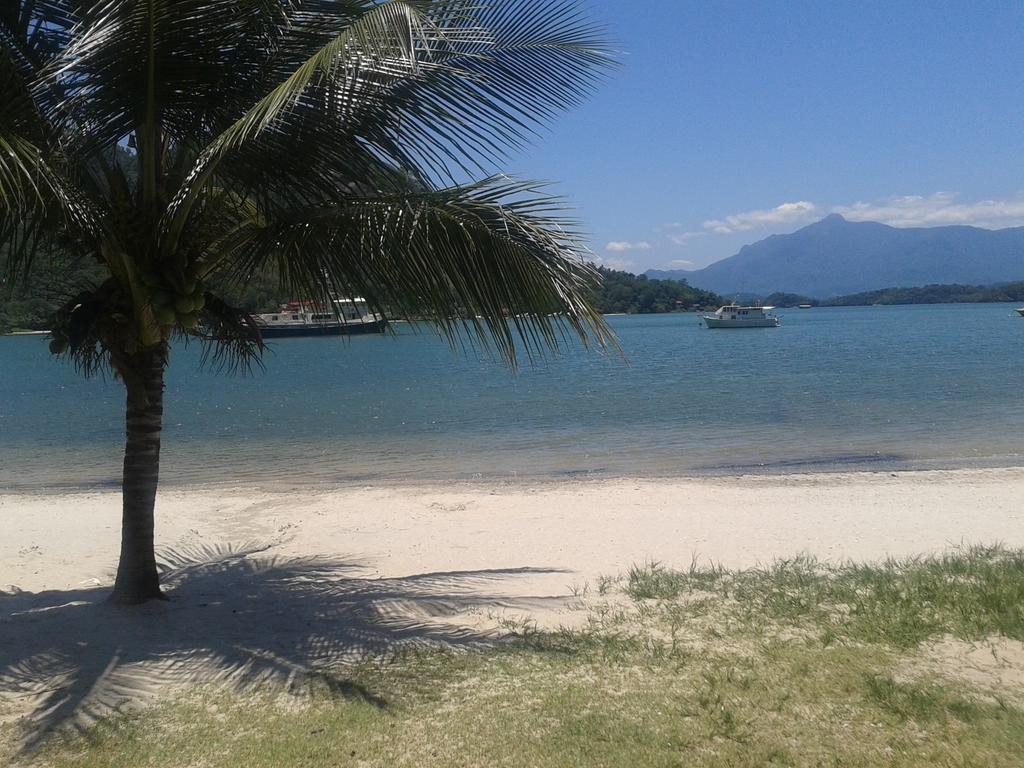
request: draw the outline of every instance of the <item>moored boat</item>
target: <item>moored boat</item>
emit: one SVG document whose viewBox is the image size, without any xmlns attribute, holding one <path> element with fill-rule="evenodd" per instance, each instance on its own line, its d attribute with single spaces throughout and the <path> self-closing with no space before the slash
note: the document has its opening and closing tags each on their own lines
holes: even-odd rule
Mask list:
<svg viewBox="0 0 1024 768">
<path fill-rule="evenodd" d="M 1015 310 L 1020 316 L 1024 317 L 1024 308 L 1019 308 Z"/>
<path fill-rule="evenodd" d="M 730 328 L 778 327 L 780 323 L 779 318 L 770 312 L 775 307 L 746 307 L 735 305 L 727 305 L 722 307 L 713 314 L 701 316 L 703 320 L 709 329 Z"/>
<path fill-rule="evenodd" d="M 383 332 L 387 324 L 387 319 L 369 310 L 366 300 L 357 297 L 352 299 L 335 299 L 333 310 L 307 302 L 291 302 L 281 307 L 277 312 L 254 315 L 263 338 L 357 335 Z"/>
</svg>

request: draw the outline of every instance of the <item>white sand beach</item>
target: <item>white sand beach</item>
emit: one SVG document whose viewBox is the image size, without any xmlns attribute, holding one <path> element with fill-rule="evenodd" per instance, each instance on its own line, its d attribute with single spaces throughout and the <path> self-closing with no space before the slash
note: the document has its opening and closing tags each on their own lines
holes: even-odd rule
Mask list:
<svg viewBox="0 0 1024 768">
<path fill-rule="evenodd" d="M 37 718 L 43 726 L 67 721 L 85 725 L 113 709 L 148 700 L 172 687 L 207 682 L 291 681 L 298 674 L 365 658 L 371 653 L 424 643 L 469 644 L 494 639 L 500 618 L 533 619 L 543 626 L 571 625 L 585 616 L 578 599 L 585 586 L 649 560 L 686 568 L 694 558 L 740 568 L 806 552 L 832 560 L 867 560 L 936 552 L 961 544 L 990 543 L 1024 547 L 1024 468 L 951 471 L 553 482 L 543 484 L 366 487 L 281 493 L 254 492 L 242 487 L 163 490 L 157 502 L 157 539 L 169 601 L 129 610 L 106 604 L 119 547 L 120 497 L 114 492 L 0 496 L 0 607 L 0 714 Z"/>
<path fill-rule="evenodd" d="M 868 560 L 933 552 L 962 543 L 991 543 L 1024 546 L 1024 468 L 914 472 L 818 474 L 708 478 L 573 481 L 524 484 L 367 487 L 275 493 L 238 488 L 163 489 L 157 501 L 157 545 L 170 550 L 250 545 L 278 557 L 337 556 L 358 562 L 366 578 L 394 578 L 426 573 L 525 568 L 557 570 L 516 580 L 517 587 L 535 595 L 564 596 L 567 586 L 622 572 L 633 564 L 652 560 L 683 568 L 694 559 L 739 568 L 805 552 L 833 560 Z M 119 544 L 120 496 L 113 492 L 1 495 L 0 586 L 33 592 L 111 585 Z"/>
</svg>

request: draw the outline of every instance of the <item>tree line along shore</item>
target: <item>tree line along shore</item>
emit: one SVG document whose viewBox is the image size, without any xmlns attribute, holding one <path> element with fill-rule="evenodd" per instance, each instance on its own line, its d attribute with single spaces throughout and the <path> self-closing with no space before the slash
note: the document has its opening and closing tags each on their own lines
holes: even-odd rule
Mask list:
<svg viewBox="0 0 1024 768">
<path fill-rule="evenodd" d="M 604 314 L 656 314 L 686 311 L 708 311 L 733 301 L 787 308 L 802 305 L 822 307 L 956 303 L 989 303 L 1024 302 L 1024 281 L 991 286 L 936 284 L 919 287 L 888 288 L 824 299 L 779 291 L 768 295 L 740 294 L 726 297 L 691 285 L 685 280 L 656 279 L 599 266 L 601 281 L 592 291 L 593 305 Z M 43 260 L 35 266 L 26 284 L 16 290 L 0 285 L 0 334 L 21 330 L 46 330 L 55 311 L 68 297 L 96 280 L 95 268 L 88 264 L 69 264 Z M 275 275 L 268 273 L 254 276 L 244 284 L 231 287 L 239 306 L 253 312 L 270 311 L 294 297 L 284 294 Z"/>
<path fill-rule="evenodd" d="M 684 280 L 655 280 L 602 267 L 598 269 L 601 279 L 591 290 L 589 298 L 600 312 L 607 314 L 644 314 L 715 309 L 725 301 L 717 294 L 691 286 Z M 44 330 L 49 328 L 52 315 L 69 297 L 91 283 L 98 282 L 95 268 L 88 264 L 68 264 L 40 261 L 35 267 L 26 285 L 15 291 L 0 288 L 0 334 L 17 330 Z M 253 276 L 243 284 L 221 286 L 222 292 L 231 296 L 238 306 L 251 312 L 269 312 L 286 302 L 296 298 L 283 291 L 275 274 L 268 272 Z"/>
<path fill-rule="evenodd" d="M 909 287 L 887 288 L 825 299 L 820 299 L 789 293 L 774 293 L 762 299 L 765 303 L 780 307 L 791 307 L 807 304 L 824 307 L 964 303 L 1000 303 L 1024 301 L 1024 281 L 991 286 L 981 286 L 954 284 L 932 284 L 920 287 Z"/>
</svg>

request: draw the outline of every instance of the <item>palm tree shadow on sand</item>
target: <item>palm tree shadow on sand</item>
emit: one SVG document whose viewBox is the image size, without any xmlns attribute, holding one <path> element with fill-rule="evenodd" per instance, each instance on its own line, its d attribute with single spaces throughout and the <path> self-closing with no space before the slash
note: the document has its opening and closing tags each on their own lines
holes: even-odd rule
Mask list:
<svg viewBox="0 0 1024 768">
<path fill-rule="evenodd" d="M 360 577 L 366 566 L 358 562 L 320 557 L 282 558 L 266 553 L 270 546 L 250 545 L 236 546 L 196 546 L 163 552 L 162 579 L 170 600 L 129 609 L 107 603 L 108 590 L 100 588 L 0 595 L 0 696 L 25 713 L 22 750 L 31 750 L 57 729 L 85 729 L 104 716 L 131 709 L 170 692 L 200 684 L 219 683 L 241 690 L 273 681 L 296 691 L 314 679 L 341 694 L 385 708 L 389 703 L 345 678 L 354 662 L 411 648 L 472 646 L 493 643 L 495 635 L 458 625 L 452 617 L 490 610 L 527 611 L 565 598 L 504 596 L 491 591 L 499 582 L 530 574 L 559 572 L 555 569 L 523 568 L 433 573 L 386 579 Z"/>
</svg>

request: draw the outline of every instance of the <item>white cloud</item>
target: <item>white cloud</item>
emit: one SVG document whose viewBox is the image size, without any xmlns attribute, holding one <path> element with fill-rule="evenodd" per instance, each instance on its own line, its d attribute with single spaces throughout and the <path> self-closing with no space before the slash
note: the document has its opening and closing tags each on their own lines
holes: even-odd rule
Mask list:
<svg viewBox="0 0 1024 768">
<path fill-rule="evenodd" d="M 713 235 L 733 235 L 754 230 L 782 231 L 816 221 L 830 213 L 837 213 L 852 221 L 875 221 L 897 227 L 923 227 L 953 225 L 965 225 L 993 229 L 1024 225 L 1024 191 L 1015 197 L 962 202 L 955 193 L 939 192 L 928 196 L 914 195 L 889 197 L 868 202 L 860 201 L 845 205 L 821 206 L 806 200 L 784 203 L 772 209 L 747 211 L 704 222 L 703 231 L 682 231 L 683 227 L 674 222 L 658 228 L 657 248 L 648 240 L 607 242 L 604 256 L 594 255 L 595 262 L 613 269 L 634 272 L 638 270 L 638 261 L 646 266 L 651 264 L 641 254 L 671 245 L 682 247 L 689 245 L 692 240 Z M 675 259 L 667 263 L 673 268 L 693 268 L 695 263 L 688 259 Z"/>
<path fill-rule="evenodd" d="M 858 202 L 848 206 L 836 206 L 830 210 L 852 221 L 877 221 L 897 227 L 921 227 L 951 225 L 969 225 L 984 228 L 997 228 L 1024 225 L 1024 197 L 1001 200 L 985 200 L 967 203 L 957 202 L 956 194 L 941 192 L 928 197 L 912 196 L 893 197 L 873 202 Z"/>
<path fill-rule="evenodd" d="M 781 226 L 813 220 L 820 217 L 821 212 L 815 204 L 807 201 L 788 202 L 769 210 L 756 210 L 734 214 L 720 219 L 705 221 L 703 227 L 711 233 L 725 235 L 766 227 Z"/>
<path fill-rule="evenodd" d="M 671 242 L 681 246 L 698 234 L 712 234 L 727 235 L 758 229 L 768 229 L 813 222 L 828 213 L 837 213 L 852 221 L 876 221 L 896 227 L 922 227 L 952 225 L 966 225 L 992 229 L 1024 225 L 1024 195 L 1000 200 L 993 199 L 970 202 L 960 202 L 954 193 L 940 192 L 929 196 L 912 195 L 891 197 L 869 202 L 859 201 L 849 205 L 840 205 L 824 208 L 808 201 L 785 203 L 772 209 L 744 212 L 704 222 L 705 233 L 689 233 L 668 236 Z"/>
<path fill-rule="evenodd" d="M 619 241 L 614 241 L 606 244 L 605 249 L 610 252 L 645 251 L 650 250 L 652 247 L 650 243 L 646 241 L 633 242 Z"/>
<path fill-rule="evenodd" d="M 685 233 L 669 236 L 669 240 L 675 245 L 682 246 L 686 245 L 689 241 L 695 238 L 704 236 L 709 233 L 703 232 L 685 232 Z"/>
</svg>

